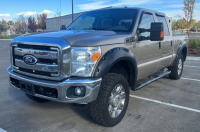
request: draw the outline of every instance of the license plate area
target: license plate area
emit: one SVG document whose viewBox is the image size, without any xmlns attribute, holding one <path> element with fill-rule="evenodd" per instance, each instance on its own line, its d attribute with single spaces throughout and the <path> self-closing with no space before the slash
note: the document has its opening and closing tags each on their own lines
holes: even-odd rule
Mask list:
<svg viewBox="0 0 200 132">
<path fill-rule="evenodd" d="M 29 94 L 34 95 L 35 91 L 34 93 L 34 85 L 30 83 L 22 81 L 20 81 L 20 89 L 25 92 Z"/>
</svg>

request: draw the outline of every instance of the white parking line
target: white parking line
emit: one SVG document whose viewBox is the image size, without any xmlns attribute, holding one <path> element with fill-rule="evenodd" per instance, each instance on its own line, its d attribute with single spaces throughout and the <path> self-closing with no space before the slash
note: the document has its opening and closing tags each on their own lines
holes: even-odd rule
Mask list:
<svg viewBox="0 0 200 132">
<path fill-rule="evenodd" d="M 193 66 L 183 65 L 186 67 L 199 68 L 200 68 L 199 66 Z"/>
<path fill-rule="evenodd" d="M 130 97 L 131 97 L 143 100 L 152 102 L 165 105 L 178 108 L 190 111 L 200 113 L 200 110 L 195 109 L 182 106 L 177 105 L 164 102 L 160 101 L 147 98 L 137 96 L 133 95 L 130 95 Z"/>
<path fill-rule="evenodd" d="M 0 132 L 8 132 L 6 131 L 1 128 L 0 127 Z"/>
<path fill-rule="evenodd" d="M 186 78 L 181 77 L 181 79 L 187 80 L 196 81 L 200 82 L 200 80 L 196 79 Z"/>
</svg>

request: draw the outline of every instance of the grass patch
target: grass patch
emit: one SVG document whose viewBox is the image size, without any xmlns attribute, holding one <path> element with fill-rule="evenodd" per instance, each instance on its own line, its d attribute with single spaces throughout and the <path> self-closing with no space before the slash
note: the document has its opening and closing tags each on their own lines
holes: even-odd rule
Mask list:
<svg viewBox="0 0 200 132">
<path fill-rule="evenodd" d="M 0 39 L 13 39 L 19 36 L 21 35 L 8 35 L 10 36 L 4 35 L 0 35 Z"/>
</svg>

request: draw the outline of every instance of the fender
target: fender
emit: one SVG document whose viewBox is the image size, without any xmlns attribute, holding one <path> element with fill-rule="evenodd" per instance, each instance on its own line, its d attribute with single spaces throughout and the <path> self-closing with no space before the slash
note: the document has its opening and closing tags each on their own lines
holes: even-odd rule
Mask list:
<svg viewBox="0 0 200 132">
<path fill-rule="evenodd" d="M 135 57 L 131 51 L 127 49 L 122 47 L 118 47 L 108 51 L 108 52 L 103 55 L 96 68 L 94 72 L 93 77 L 102 77 L 107 74 L 116 63 L 122 60 L 124 60 L 128 63 L 129 67 L 131 74 L 130 72 L 130 77 L 129 86 L 133 88 L 136 84 L 138 71 L 137 67 L 137 63 Z"/>
<path fill-rule="evenodd" d="M 186 60 L 187 52 L 189 51 L 187 51 L 188 49 L 187 46 L 186 41 L 182 41 L 180 44 L 176 54 L 176 57 L 174 61 L 171 66 L 173 66 L 177 65 L 177 62 L 179 57 L 183 52 L 183 51 L 185 47 L 187 50 L 184 52 L 186 52 L 184 55 L 184 62 Z"/>
</svg>

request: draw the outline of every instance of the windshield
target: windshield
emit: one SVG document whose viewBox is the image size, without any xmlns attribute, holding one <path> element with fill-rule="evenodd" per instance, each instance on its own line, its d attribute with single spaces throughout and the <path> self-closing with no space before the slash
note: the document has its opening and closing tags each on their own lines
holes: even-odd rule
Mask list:
<svg viewBox="0 0 200 132">
<path fill-rule="evenodd" d="M 110 10 L 101 10 L 88 12 L 82 15 L 67 28 L 69 30 L 106 30 L 124 32 L 128 32 L 132 31 L 135 20 L 137 16 L 137 13 L 138 11 L 134 9 L 112 9 Z"/>
</svg>

